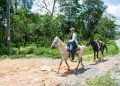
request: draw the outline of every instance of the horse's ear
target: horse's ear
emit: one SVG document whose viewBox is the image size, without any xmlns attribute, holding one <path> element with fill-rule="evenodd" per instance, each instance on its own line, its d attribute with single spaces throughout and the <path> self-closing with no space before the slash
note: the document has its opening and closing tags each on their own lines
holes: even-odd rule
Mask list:
<svg viewBox="0 0 120 86">
<path fill-rule="evenodd" d="M 57 35 L 56 38 L 59 38 Z"/>
</svg>

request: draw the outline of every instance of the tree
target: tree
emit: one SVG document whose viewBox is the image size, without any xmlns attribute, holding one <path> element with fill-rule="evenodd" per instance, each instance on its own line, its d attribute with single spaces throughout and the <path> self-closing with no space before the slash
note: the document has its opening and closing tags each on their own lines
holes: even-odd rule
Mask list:
<svg viewBox="0 0 120 86">
<path fill-rule="evenodd" d="M 39 3 L 36 3 L 36 4 L 39 8 L 42 14 L 43 11 L 44 14 L 49 13 L 49 14 L 52 18 L 55 14 L 55 11 L 58 4 L 57 3 L 58 0 L 38 0 Z M 57 7 L 57 9 L 58 9 L 58 8 Z"/>
<path fill-rule="evenodd" d="M 105 11 L 106 7 L 103 2 L 104 1 L 98 0 L 85 0 L 83 3 L 83 12 L 81 13 L 82 17 L 82 19 L 84 22 L 84 26 L 85 26 L 82 30 L 83 35 L 85 39 L 91 38 L 92 39 L 93 39 L 96 32 L 95 27 L 98 23 L 101 18 L 104 11 Z"/>
<path fill-rule="evenodd" d="M 99 33 L 102 37 L 102 38 L 106 39 L 104 38 L 114 39 L 116 34 L 116 28 L 117 30 L 116 26 L 117 26 L 115 23 L 115 19 L 112 19 L 106 16 L 103 16 L 100 20 L 97 26 L 96 27 L 96 31 L 98 35 Z"/>
<path fill-rule="evenodd" d="M 65 20 L 68 27 L 68 28 L 73 27 L 75 27 L 76 23 L 79 24 L 77 23 L 79 14 L 80 14 L 81 6 L 78 1 L 80 0 L 59 0 L 60 7 L 60 11 L 65 17 L 65 19 L 63 20 Z"/>
<path fill-rule="evenodd" d="M 6 31 L 5 25 L 6 21 L 6 0 L 0 0 L 0 42 L 4 44 L 8 44 L 6 42 L 6 34 L 7 36 Z"/>
</svg>

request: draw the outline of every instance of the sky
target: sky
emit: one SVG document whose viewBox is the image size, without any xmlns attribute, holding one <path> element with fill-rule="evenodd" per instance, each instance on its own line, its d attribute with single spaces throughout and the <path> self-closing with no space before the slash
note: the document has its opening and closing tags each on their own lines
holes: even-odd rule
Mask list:
<svg viewBox="0 0 120 86">
<path fill-rule="evenodd" d="M 104 2 L 108 7 L 106 11 L 107 11 L 107 13 L 111 14 L 116 17 L 116 23 L 120 25 L 120 0 L 103 0 Z"/>
<path fill-rule="evenodd" d="M 106 10 L 107 13 L 113 15 L 115 18 L 116 16 L 116 23 L 120 25 L 120 0 L 103 0 L 103 1 L 108 7 Z M 37 13 L 44 13 L 46 11 L 39 8 L 44 7 L 43 3 L 42 5 L 41 2 L 43 0 L 35 0 L 33 5 L 31 11 Z M 47 2 L 49 10 L 53 9 L 52 8 L 50 4 L 53 4 L 51 2 L 54 0 L 45 0 L 49 2 Z M 59 9 L 58 9 L 58 5 L 56 5 L 57 10 L 56 8 L 55 10 L 56 10 L 57 13 Z M 82 3 L 82 0 L 80 0 L 80 3 Z M 42 12 L 43 10 L 44 12 Z"/>
</svg>

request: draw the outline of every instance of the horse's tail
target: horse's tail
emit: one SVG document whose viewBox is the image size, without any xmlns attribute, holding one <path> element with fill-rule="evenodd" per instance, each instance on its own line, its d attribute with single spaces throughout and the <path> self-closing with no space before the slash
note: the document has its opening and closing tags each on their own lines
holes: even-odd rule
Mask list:
<svg viewBox="0 0 120 86">
<path fill-rule="evenodd" d="M 108 49 L 106 44 L 104 45 L 105 47 L 107 53 L 108 51 Z"/>
</svg>

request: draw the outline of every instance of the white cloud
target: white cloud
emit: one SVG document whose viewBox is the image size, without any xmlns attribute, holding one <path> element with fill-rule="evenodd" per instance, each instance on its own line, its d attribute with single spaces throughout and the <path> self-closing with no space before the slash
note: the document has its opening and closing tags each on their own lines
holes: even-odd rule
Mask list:
<svg viewBox="0 0 120 86">
<path fill-rule="evenodd" d="M 111 4 L 107 4 L 108 7 L 106 11 L 107 11 L 107 13 L 111 14 L 116 17 L 116 23 L 120 25 L 120 3 L 117 5 Z"/>
</svg>

